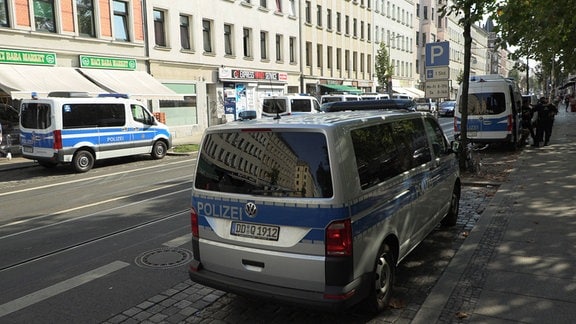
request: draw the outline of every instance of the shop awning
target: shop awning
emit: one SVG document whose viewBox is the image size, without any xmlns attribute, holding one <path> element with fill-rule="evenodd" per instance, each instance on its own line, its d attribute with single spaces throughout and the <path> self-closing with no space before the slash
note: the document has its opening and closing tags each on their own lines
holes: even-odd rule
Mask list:
<svg viewBox="0 0 576 324">
<path fill-rule="evenodd" d="M 99 86 L 110 92 L 117 93 L 128 94 L 131 98 L 146 99 L 144 100 L 154 99 L 177 100 L 182 100 L 183 96 L 171 90 L 146 72 L 142 71 L 104 70 L 106 69 L 84 69 L 79 69 L 84 76 Z"/>
<path fill-rule="evenodd" d="M 320 86 L 324 87 L 331 90 L 330 92 L 344 92 L 354 94 L 358 94 L 362 93 L 362 90 L 355 87 L 346 85 L 330 84 L 320 84 Z M 326 92 L 322 91 L 320 92 L 323 94 Z"/>
<path fill-rule="evenodd" d="M 413 96 L 416 98 L 424 98 L 425 96 L 425 92 L 416 88 L 410 87 L 406 87 L 404 88 L 408 93 L 413 94 Z"/>
<path fill-rule="evenodd" d="M 49 92 L 61 91 L 86 92 L 92 95 L 107 92 L 96 85 L 76 71 L 74 68 L 66 67 L 52 67 L 21 65 L 0 65 L 0 88 L 14 99 L 18 99 L 31 98 L 31 93 L 36 92 L 39 97 L 47 97 Z"/>
</svg>

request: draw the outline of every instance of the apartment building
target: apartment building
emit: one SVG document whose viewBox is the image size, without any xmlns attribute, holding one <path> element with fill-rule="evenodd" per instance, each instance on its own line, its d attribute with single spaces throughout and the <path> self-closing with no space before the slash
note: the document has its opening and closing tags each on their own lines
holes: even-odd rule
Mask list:
<svg viewBox="0 0 576 324">
<path fill-rule="evenodd" d="M 106 92 L 128 93 L 134 97 L 144 100 L 157 100 L 161 98 L 177 99 L 181 97 L 163 85 L 149 74 L 147 70 L 148 63 L 142 17 L 143 13 L 142 1 L 136 0 L 112 0 L 108 1 L 74 0 L 61 1 L 51 0 L 2 0 L 0 4 L 0 100 L 4 103 L 17 107 L 20 99 L 30 97 L 33 92 L 42 97 L 53 91 L 76 91 L 94 94 Z"/>
</svg>

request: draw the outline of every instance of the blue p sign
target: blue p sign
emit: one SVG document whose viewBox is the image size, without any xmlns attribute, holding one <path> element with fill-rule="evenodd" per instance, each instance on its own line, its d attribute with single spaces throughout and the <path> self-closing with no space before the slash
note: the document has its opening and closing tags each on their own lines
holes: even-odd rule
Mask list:
<svg viewBox="0 0 576 324">
<path fill-rule="evenodd" d="M 426 67 L 437 66 L 449 66 L 449 42 L 445 42 L 427 43 L 425 52 L 426 56 Z"/>
</svg>

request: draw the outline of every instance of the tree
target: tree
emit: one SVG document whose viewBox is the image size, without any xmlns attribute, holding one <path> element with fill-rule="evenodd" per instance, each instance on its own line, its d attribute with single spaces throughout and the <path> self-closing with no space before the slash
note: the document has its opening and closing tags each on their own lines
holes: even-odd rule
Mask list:
<svg viewBox="0 0 576 324">
<path fill-rule="evenodd" d="M 386 91 L 392 96 L 392 85 L 393 67 L 391 64 L 390 56 L 385 43 L 381 42 L 379 48 L 377 52 L 375 65 L 376 77 L 380 85 L 386 85 Z"/>
<path fill-rule="evenodd" d="M 463 27 L 464 47 L 464 62 L 463 81 L 461 85 L 462 89 L 459 105 L 461 113 L 460 135 L 461 147 L 465 150 L 469 141 L 467 134 L 468 104 L 468 99 L 470 72 L 471 50 L 472 41 L 471 28 L 473 24 L 482 20 L 487 13 L 493 12 L 496 6 L 496 0 L 453 0 L 439 9 L 440 17 L 443 18 L 448 15 L 453 15 L 459 18 L 458 23 Z M 466 168 L 467 164 L 466 162 L 467 154 L 460 154 L 459 161 L 461 168 Z"/>
</svg>

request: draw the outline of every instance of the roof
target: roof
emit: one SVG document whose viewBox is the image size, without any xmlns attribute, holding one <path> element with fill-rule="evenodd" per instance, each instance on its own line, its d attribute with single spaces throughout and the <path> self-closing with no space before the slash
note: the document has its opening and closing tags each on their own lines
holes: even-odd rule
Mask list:
<svg viewBox="0 0 576 324">
<path fill-rule="evenodd" d="M 322 104 L 321 110 L 325 112 L 348 111 L 355 110 L 353 111 L 364 110 L 415 110 L 415 101 L 408 99 L 381 99 L 379 100 L 370 100 L 352 101 L 348 101 L 330 102 Z"/>
</svg>

